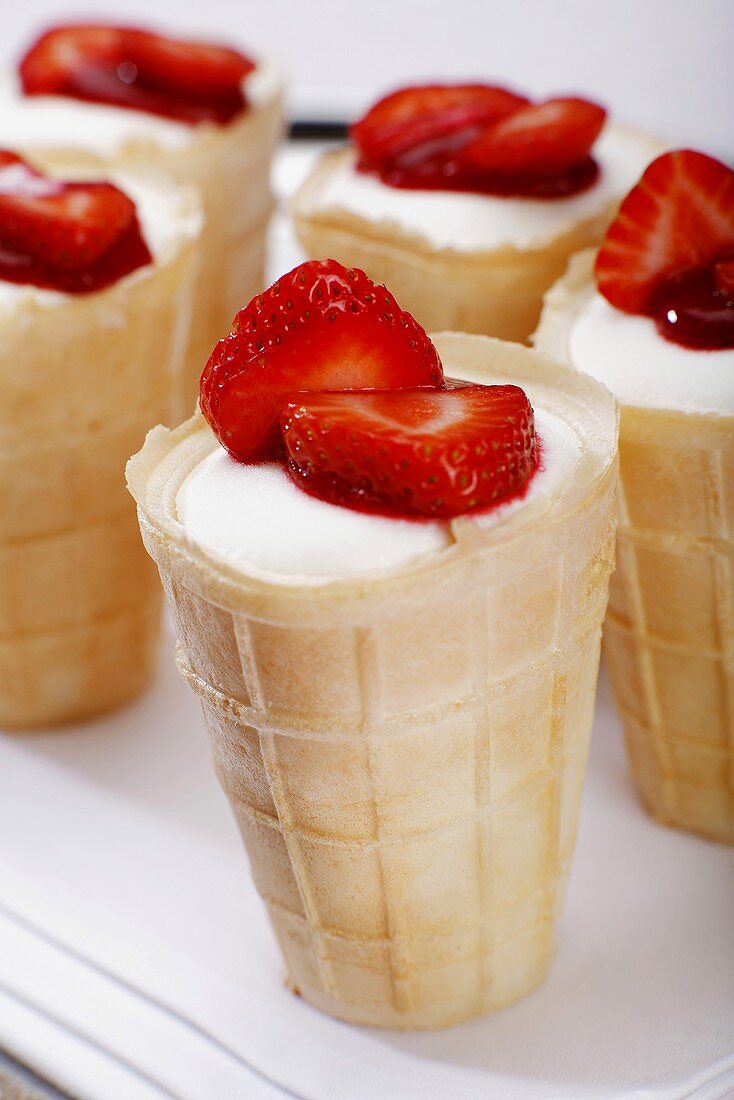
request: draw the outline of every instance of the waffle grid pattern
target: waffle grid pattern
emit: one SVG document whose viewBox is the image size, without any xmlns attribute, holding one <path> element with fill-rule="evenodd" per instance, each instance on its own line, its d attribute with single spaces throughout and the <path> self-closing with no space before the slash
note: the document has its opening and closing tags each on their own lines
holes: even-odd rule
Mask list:
<svg viewBox="0 0 734 1100">
<path fill-rule="evenodd" d="M 605 645 L 612 683 L 623 721 L 634 776 L 643 801 L 662 822 L 699 832 L 719 841 L 734 843 L 734 442 L 724 429 L 708 441 L 700 432 L 692 438 L 692 427 L 681 425 L 672 443 L 625 442 L 623 423 L 622 472 L 617 572 L 612 582 Z M 635 463 L 643 464 L 648 486 L 635 471 Z"/>
<path fill-rule="evenodd" d="M 294 987 L 320 1008 L 343 1019 L 386 1026 L 427 1027 L 447 1024 L 512 1002 L 537 985 L 550 965 L 554 930 L 572 854 L 594 702 L 600 636 L 611 558 L 612 480 L 603 496 L 577 518 L 560 551 L 557 541 L 502 581 L 489 558 L 477 566 L 475 587 L 445 604 L 424 603 L 365 623 L 302 628 L 226 610 L 192 591 L 170 567 L 176 558 L 158 564 L 180 637 L 180 670 L 201 698 L 216 769 L 247 846 L 254 880 L 266 904 Z"/>
<path fill-rule="evenodd" d="M 180 377 L 181 353 L 179 313 L 187 303 L 194 262 L 193 243 L 163 267 L 126 280 L 102 294 L 79 297 L 36 310 L 29 322 L 4 325 L 0 375 L 4 398 L 0 414 L 0 727 L 18 728 L 72 721 L 120 704 L 141 690 L 151 672 L 161 601 L 154 568 L 144 552 L 123 477 L 125 458 L 141 443 L 152 418 L 168 418 Z"/>
<path fill-rule="evenodd" d="M 179 667 L 203 705 L 215 768 L 246 843 L 253 880 L 269 911 L 291 985 L 320 1010 L 351 1022 L 397 1028 L 441 1027 L 511 1003 L 538 985 L 551 962 L 555 924 L 572 855 L 595 700 L 600 636 L 613 560 L 617 471 L 615 409 L 604 389 L 516 345 L 455 333 L 436 336 L 436 347 L 459 377 L 486 377 L 499 371 L 547 391 L 550 406 L 572 424 L 586 447 L 568 488 L 491 531 L 465 517 L 452 523 L 453 546 L 395 573 L 316 584 L 294 578 L 286 584 L 249 574 L 201 550 L 182 529 L 176 503 L 181 484 L 212 448 L 211 435 L 196 416 L 172 432 L 156 429 L 126 468 L 146 548 L 156 563 L 177 630 Z"/>
</svg>

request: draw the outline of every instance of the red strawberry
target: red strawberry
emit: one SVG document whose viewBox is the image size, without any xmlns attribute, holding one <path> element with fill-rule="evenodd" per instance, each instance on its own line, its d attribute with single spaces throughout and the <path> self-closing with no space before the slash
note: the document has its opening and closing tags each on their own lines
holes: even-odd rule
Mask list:
<svg viewBox="0 0 734 1100">
<path fill-rule="evenodd" d="M 141 30 L 130 30 L 125 33 L 125 45 L 131 59 L 138 69 L 141 79 L 153 85 L 183 92 L 193 92 L 198 95 L 215 94 L 239 89 L 243 78 L 254 69 L 254 63 L 237 51 L 212 44 L 175 40 Z"/>
<path fill-rule="evenodd" d="M 443 375 L 437 352 L 419 324 L 398 306 L 394 298 L 383 286 L 376 286 L 361 270 L 345 268 L 333 260 L 309 261 L 296 267 L 237 314 L 231 334 L 217 344 L 203 372 L 200 385 L 200 404 L 204 415 L 223 446 L 239 461 L 254 461 L 273 456 L 281 446 L 278 421 L 287 393 L 314 390 L 375 390 L 441 386 Z"/>
<path fill-rule="evenodd" d="M 146 111 L 192 123 L 208 120 L 220 123 L 227 122 L 244 107 L 245 101 L 241 86 L 243 77 L 254 68 L 253 62 L 234 50 L 209 44 L 170 39 L 140 29 L 89 25 L 68 25 L 50 29 L 30 48 L 20 65 L 21 83 L 26 94 L 57 94 Z"/>
<path fill-rule="evenodd" d="M 74 94 L 75 85 L 83 85 L 91 70 L 105 67 L 113 73 L 116 65 L 121 61 L 122 32 L 116 27 L 91 25 L 70 25 L 53 28 L 46 32 L 34 43 L 20 62 L 19 70 L 22 87 L 26 94 Z"/>
<path fill-rule="evenodd" d="M 734 258 L 717 262 L 714 267 L 714 278 L 717 289 L 723 294 L 730 295 L 734 295 Z"/>
<path fill-rule="evenodd" d="M 463 85 L 431 85 L 403 88 L 383 98 L 358 122 L 351 127 L 351 135 L 365 160 L 375 166 L 390 164 L 407 152 L 450 135 L 491 125 L 528 103 L 527 99 L 502 88 L 481 84 Z"/>
<path fill-rule="evenodd" d="M 0 246 L 4 250 L 40 261 L 46 266 L 72 271 L 88 267 L 108 250 L 136 221 L 135 205 L 124 193 L 109 183 L 63 183 L 48 179 L 34 170 L 15 154 L 2 151 L 0 155 Z"/>
<path fill-rule="evenodd" d="M 414 390 L 381 394 L 319 394 L 295 396 L 285 407 L 281 423 L 291 475 L 298 485 L 314 495 L 333 503 L 403 515 L 448 518 L 491 505 L 524 487 L 537 459 L 533 410 L 523 390 L 513 385 L 489 386 L 449 383 L 449 388 L 438 391 Z"/>
<path fill-rule="evenodd" d="M 575 98 L 561 98 L 522 107 L 481 134 L 463 150 L 463 158 L 474 167 L 500 174 L 552 174 L 582 162 L 588 155 L 604 124 L 606 113 L 603 108 L 586 100 Z"/>
<path fill-rule="evenodd" d="M 639 182 L 626 197 L 608 231 L 596 260 L 596 278 L 600 292 L 618 309 L 634 313 L 646 313 L 657 288 L 668 279 L 683 272 L 710 265 L 729 256 L 734 248 L 734 172 L 724 164 L 702 153 L 690 150 L 679 150 L 663 154 L 650 164 Z"/>
</svg>

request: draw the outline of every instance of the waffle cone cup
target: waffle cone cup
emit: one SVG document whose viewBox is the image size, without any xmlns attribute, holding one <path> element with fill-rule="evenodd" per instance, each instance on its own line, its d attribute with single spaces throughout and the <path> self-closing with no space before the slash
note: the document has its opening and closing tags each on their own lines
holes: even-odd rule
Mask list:
<svg viewBox="0 0 734 1100">
<path fill-rule="evenodd" d="M 196 235 L 183 233 L 160 258 L 100 292 L 73 296 L 21 288 L 12 308 L 0 312 L 0 538 L 0 728 L 30 728 L 79 720 L 116 707 L 136 695 L 150 678 L 159 624 L 159 595 L 154 571 L 140 544 L 134 511 L 125 492 L 123 466 L 130 449 L 140 444 L 151 421 L 168 418 L 178 391 L 196 261 Z M 171 189 L 171 203 L 180 202 L 182 219 L 198 218 L 195 196 Z"/>
<path fill-rule="evenodd" d="M 537 325 L 545 292 L 562 275 L 570 256 L 579 250 L 599 243 L 616 209 L 617 202 L 608 203 L 596 216 L 578 221 L 568 229 L 534 247 L 518 248 L 507 246 L 471 252 L 432 248 L 426 240 L 402 229 L 393 222 L 371 222 L 341 208 L 319 209 L 315 200 L 330 175 L 355 154 L 349 149 L 326 154 L 307 178 L 293 200 L 292 211 L 296 232 L 308 255 L 318 258 L 333 257 L 348 266 L 363 268 L 374 281 L 389 286 L 399 302 L 429 330 L 448 329 L 470 333 L 482 333 L 508 340 L 527 342 Z M 661 150 L 657 142 L 635 133 L 636 140 L 650 142 L 650 160 Z"/>
<path fill-rule="evenodd" d="M 620 492 L 616 571 L 612 579 L 605 633 L 605 658 L 624 730 L 633 780 L 646 807 L 661 822 L 734 844 L 734 417 L 623 406 L 620 439 Z M 568 357 L 568 336 L 575 316 L 592 290 L 593 254 L 585 253 L 573 259 L 567 274 L 548 296 L 536 341 L 539 349 L 560 358 Z"/>
<path fill-rule="evenodd" d="M 612 560 L 616 457 L 616 411 L 606 390 L 519 347 L 479 337 L 445 333 L 435 339 L 448 373 L 475 379 L 493 375 L 543 388 L 549 406 L 568 416 L 586 440 L 586 453 L 561 498 L 536 501 L 488 532 L 466 517 L 452 522 L 453 545 L 400 571 L 360 580 L 282 582 L 247 574 L 193 545 L 176 518 L 176 493 L 187 476 L 217 444 L 199 415 L 172 432 L 157 427 L 127 467 L 145 544 L 156 562 L 178 630 L 180 671 L 201 700 L 216 770 L 245 840 L 255 884 L 269 912 L 293 989 L 322 1011 L 350 1022 L 397 1028 L 437 1028 L 507 1005 L 534 989 L 548 969 L 574 841 L 595 697 L 600 633 Z"/>
<path fill-rule="evenodd" d="M 97 172 L 107 166 L 124 172 L 144 170 L 197 189 L 205 218 L 200 240 L 200 257 L 185 365 L 181 375 L 181 394 L 176 419 L 189 414 L 197 402 L 199 376 L 216 342 L 229 330 L 234 316 L 243 303 L 263 289 L 266 235 L 274 203 L 270 187 L 271 162 L 284 127 L 281 87 L 265 103 L 252 103 L 246 112 L 225 126 L 203 124 L 192 130 L 192 138 L 179 148 L 156 143 L 147 138 L 127 141 L 108 160 L 76 148 L 68 149 L 51 144 L 24 149 L 38 165 L 53 170 L 68 170 L 69 164 Z"/>
</svg>

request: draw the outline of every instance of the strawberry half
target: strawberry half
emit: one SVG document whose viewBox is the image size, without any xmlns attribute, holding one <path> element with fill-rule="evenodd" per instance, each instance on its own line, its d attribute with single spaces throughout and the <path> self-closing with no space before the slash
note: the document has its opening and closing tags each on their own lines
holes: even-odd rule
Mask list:
<svg viewBox="0 0 734 1100">
<path fill-rule="evenodd" d="M 465 133 L 494 124 L 527 103 L 527 99 L 500 87 L 481 84 L 461 85 L 428 85 L 403 88 L 383 98 L 358 122 L 351 127 L 351 136 L 366 162 L 374 166 L 384 166 L 394 163 L 410 151 L 420 149 L 450 135 Z"/>
<path fill-rule="evenodd" d="M 5 251 L 35 259 L 47 266 L 73 271 L 88 267 L 106 253 L 136 221 L 135 205 L 122 191 L 107 182 L 63 183 L 45 178 L 12 152 L 0 151 L 0 246 Z"/>
<path fill-rule="evenodd" d="M 379 390 L 441 386 L 443 377 L 439 356 L 422 327 L 396 304 L 394 297 L 382 286 L 375 286 L 362 270 L 345 268 L 334 260 L 309 261 L 295 268 L 237 314 L 231 334 L 217 344 L 200 378 L 200 404 L 203 413 L 222 445 L 239 461 L 256 461 L 275 456 L 282 447 L 278 422 L 287 395 L 296 391 L 325 390 Z"/>
<path fill-rule="evenodd" d="M 96 69 L 104 68 L 113 72 L 121 59 L 121 31 L 115 27 L 91 25 L 70 25 L 53 28 L 44 33 L 29 49 L 20 62 L 19 73 L 24 94 L 31 95 L 74 94 L 75 85 L 83 89 L 91 73 Z"/>
<path fill-rule="evenodd" d="M 651 308 L 652 299 L 663 283 L 682 273 L 728 260 L 734 248 L 734 172 L 716 159 L 691 149 L 665 153 L 649 165 L 638 183 L 626 197 L 609 229 L 596 259 L 595 271 L 599 290 L 613 306 L 623 311 L 644 314 Z"/>
<path fill-rule="evenodd" d="M 245 107 L 242 79 L 254 68 L 254 63 L 239 52 L 217 45 L 173 39 L 135 28 L 89 25 L 69 25 L 52 28 L 35 42 L 21 61 L 19 75 L 26 95 L 55 94 L 149 112 L 192 124 L 204 121 L 226 123 Z"/>
<path fill-rule="evenodd" d="M 304 394 L 288 402 L 280 419 L 291 476 L 301 488 L 328 502 L 391 514 L 439 518 L 448 518 L 486 507 L 522 490 L 538 460 L 533 411 L 524 390 L 512 385 L 484 386 L 449 382 L 447 389 L 436 391 L 415 390 L 380 394 Z"/>
<path fill-rule="evenodd" d="M 552 174 L 580 163 L 587 157 L 605 122 L 606 112 L 603 108 L 587 100 L 576 98 L 560 98 L 522 107 L 482 133 L 463 150 L 462 156 L 470 164 L 485 171 L 508 175 L 533 174 Z"/>
<path fill-rule="evenodd" d="M 128 30 L 125 35 L 126 47 L 138 70 L 140 79 L 150 84 L 185 93 L 195 93 L 199 95 L 216 95 L 239 89 L 243 78 L 254 69 L 254 62 L 235 50 L 212 44 L 177 40 L 140 30 Z"/>
</svg>

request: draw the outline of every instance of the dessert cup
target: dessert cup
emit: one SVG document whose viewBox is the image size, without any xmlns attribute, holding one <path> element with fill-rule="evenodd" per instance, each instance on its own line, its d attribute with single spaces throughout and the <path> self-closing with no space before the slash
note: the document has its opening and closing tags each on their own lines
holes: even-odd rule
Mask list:
<svg viewBox="0 0 734 1100">
<path fill-rule="evenodd" d="M 71 165 L 95 168 L 110 166 L 116 170 L 157 172 L 180 184 L 197 187 L 204 212 L 199 265 L 185 368 L 181 375 L 182 395 L 176 419 L 189 414 L 196 404 L 200 371 L 222 333 L 227 331 L 239 306 L 263 288 L 267 228 L 274 204 L 270 188 L 271 161 L 283 128 L 282 81 L 273 64 L 263 64 L 245 80 L 249 108 L 224 126 L 208 123 L 192 126 L 122 108 L 55 97 L 24 97 L 7 83 L 0 100 L 0 145 L 16 148 L 44 168 L 65 171 Z"/>
<path fill-rule="evenodd" d="M 616 457 L 616 409 L 605 388 L 519 347 L 461 334 L 445 334 L 435 340 L 448 374 L 480 381 L 491 376 L 533 385 L 584 440 L 584 451 L 568 484 L 552 499 L 538 499 L 489 531 L 467 516 L 451 522 L 449 547 L 398 570 L 366 577 L 322 581 L 251 574 L 202 549 L 186 533 L 175 510 L 177 493 L 185 479 L 218 444 L 199 414 L 174 431 L 156 427 L 127 467 L 145 544 L 157 564 L 179 635 L 179 669 L 200 698 L 219 778 L 243 835 L 255 881 L 281 946 L 291 987 L 324 1012 L 350 1022 L 397 1028 L 438 1028 L 509 1004 L 536 987 L 548 969 L 574 840 L 595 696 L 600 632 L 612 563 Z"/>
<path fill-rule="evenodd" d="M 370 195 L 346 199 L 340 187 L 333 190 L 333 181 L 356 164 L 356 153 L 350 148 L 325 155 L 296 193 L 291 209 L 297 235 L 310 257 L 334 256 L 348 266 L 363 268 L 374 280 L 388 285 L 402 305 L 430 330 L 451 329 L 526 342 L 537 325 L 544 293 L 563 272 L 570 256 L 577 251 L 600 242 L 622 196 L 661 147 L 653 138 L 619 125 L 606 127 L 606 141 L 629 147 L 631 165 L 620 174 L 619 186 L 596 201 L 589 192 L 563 200 L 516 199 L 448 192 L 396 190 L 367 177 L 370 186 L 397 195 L 399 205 L 384 206 L 384 193 L 376 213 L 370 209 Z M 514 243 L 498 203 L 522 223 L 527 210 L 527 221 Z M 541 225 L 532 230 L 533 211 L 543 207 Z M 549 223 L 544 214 L 555 207 L 560 214 Z M 405 212 L 403 203 L 413 203 L 413 213 Z"/>
<path fill-rule="evenodd" d="M 27 728 L 73 722 L 116 707 L 140 692 L 151 673 L 159 625 L 160 601 L 155 575 L 141 545 L 134 514 L 124 489 L 123 466 L 130 449 L 139 444 L 152 421 L 170 416 L 182 369 L 201 220 L 195 192 L 116 176 L 115 181 L 134 198 L 154 261 L 98 292 L 74 295 L 0 282 L 0 375 L 3 397 L 0 409 L 0 728 Z M 161 233 L 160 216 L 165 211 L 166 231 Z"/>
<path fill-rule="evenodd" d="M 611 582 L 605 633 L 605 658 L 625 735 L 631 772 L 642 802 L 660 822 L 734 844 L 734 669 L 732 643 L 734 601 L 734 417 L 625 405 L 621 406 L 619 515 L 617 534 L 617 566 Z M 540 350 L 559 359 L 569 359 L 569 340 L 574 320 L 593 292 L 593 253 L 587 252 L 573 258 L 567 273 L 548 294 L 535 342 Z"/>
</svg>

